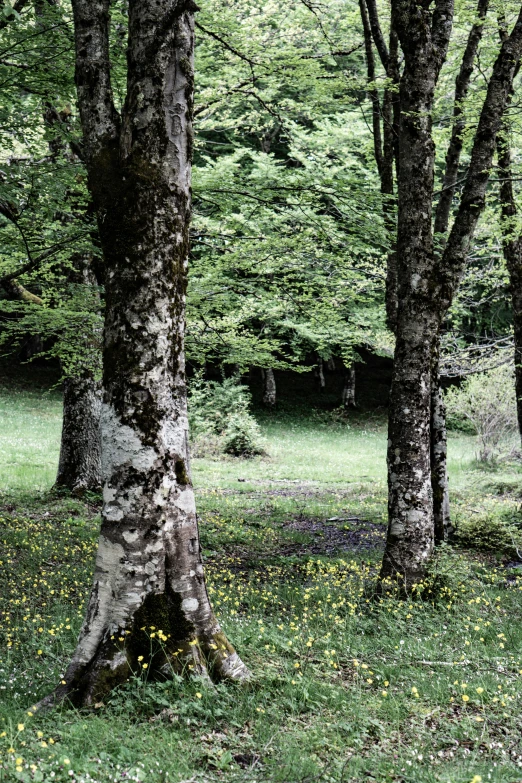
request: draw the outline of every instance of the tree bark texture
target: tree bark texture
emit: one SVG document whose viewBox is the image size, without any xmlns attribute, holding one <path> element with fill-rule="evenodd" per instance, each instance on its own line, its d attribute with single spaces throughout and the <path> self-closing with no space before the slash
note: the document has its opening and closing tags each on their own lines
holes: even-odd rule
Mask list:
<svg viewBox="0 0 522 783">
<path fill-rule="evenodd" d="M 108 39 L 109 0 L 73 0 L 76 46 L 76 78 L 90 188 L 96 208 L 106 271 L 106 313 L 103 362 L 102 461 L 104 504 L 94 583 L 76 651 L 61 684 L 50 700 L 68 697 L 78 704 L 90 704 L 147 662 L 149 676 L 167 677 L 174 671 L 241 680 L 250 674 L 222 631 L 210 607 L 202 563 L 194 497 L 190 474 L 184 352 L 184 320 L 191 193 L 193 90 L 194 4 L 173 0 L 130 0 L 129 11 L 127 95 L 120 119 L 114 107 L 111 90 Z"/>
<path fill-rule="evenodd" d="M 270 408 L 275 408 L 277 401 L 277 390 L 274 372 L 272 368 L 263 369 L 263 404 Z"/>
<path fill-rule="evenodd" d="M 400 303 L 394 373 L 391 393 L 388 462 L 389 472 L 389 529 L 381 576 L 403 575 L 406 585 L 422 578 L 433 544 L 433 515 L 430 458 L 429 416 L 430 408 L 430 378 L 433 344 L 464 269 L 470 245 L 479 216 L 483 210 L 487 185 L 498 133 L 522 49 L 522 10 L 510 36 L 505 40 L 495 63 L 475 136 L 468 173 L 456 217 L 442 256 L 435 257 L 426 215 L 430 216 L 430 209 L 433 155 L 427 155 L 432 145 L 428 126 L 431 106 L 428 99 L 430 80 L 424 72 L 431 62 L 427 51 L 419 64 L 418 55 L 423 49 L 415 46 L 416 37 L 410 24 L 413 17 L 426 13 L 419 8 L 408 14 L 399 2 L 399 34 L 405 55 L 406 66 L 401 85 L 401 149 L 399 187 L 399 299 Z M 440 53 L 448 16 L 439 8 L 434 14 L 432 40 Z M 421 215 L 416 211 L 415 200 L 422 210 Z M 436 24 L 436 13 L 443 24 Z M 412 66 L 419 67 L 418 75 Z"/>
<path fill-rule="evenodd" d="M 400 84 L 401 119 L 399 141 L 397 264 L 398 280 L 398 310 L 394 367 L 390 399 L 388 457 L 389 522 L 386 546 L 380 578 L 403 578 L 405 590 L 423 577 L 425 564 L 431 555 L 434 544 L 430 436 L 431 386 L 431 363 L 433 340 L 438 328 L 438 314 L 432 303 L 430 280 L 433 266 L 432 206 L 434 171 L 434 147 L 431 129 L 431 115 L 435 88 L 446 54 L 452 27 L 453 6 L 451 0 L 437 3 L 433 11 L 403 0 L 392 2 L 392 15 L 404 55 L 404 70 Z"/>
<path fill-rule="evenodd" d="M 513 316 L 514 338 L 515 384 L 519 433 L 522 440 L 522 236 L 515 232 L 514 224 L 518 212 L 513 190 L 512 178 L 511 155 L 508 131 L 506 123 L 497 141 L 500 184 L 500 198 L 502 217 L 503 247 L 504 256 L 509 275 L 510 289 Z"/>
<path fill-rule="evenodd" d="M 450 516 L 449 493 L 449 482 L 447 468 L 447 443 L 446 408 L 443 393 L 440 382 L 439 359 L 439 336 L 437 332 L 432 357 L 431 398 L 431 479 L 433 498 L 434 538 L 435 544 L 450 541 L 454 532 Z"/>
<path fill-rule="evenodd" d="M 463 111 L 463 104 L 467 96 L 480 42 L 482 37 L 483 24 L 488 10 L 489 0 L 478 0 L 477 19 L 470 31 L 455 85 L 453 119 L 453 126 L 446 156 L 443 183 L 435 213 L 434 228 L 442 252 L 445 236 L 448 229 L 450 214 L 458 178 L 458 173 L 466 123 Z M 446 412 L 439 372 L 440 334 L 437 334 L 434 343 L 432 363 L 431 394 L 431 443 L 433 506 L 435 543 L 450 540 L 453 532 L 450 518 L 449 485 L 447 466 L 447 443 Z"/>
<path fill-rule="evenodd" d="M 68 489 L 75 494 L 81 494 L 85 491 L 98 491 L 101 487 L 101 442 L 100 423 L 101 401 L 101 385 L 92 372 L 86 372 L 82 377 L 65 378 L 63 386 L 63 416 L 59 464 L 55 486 Z"/>
</svg>

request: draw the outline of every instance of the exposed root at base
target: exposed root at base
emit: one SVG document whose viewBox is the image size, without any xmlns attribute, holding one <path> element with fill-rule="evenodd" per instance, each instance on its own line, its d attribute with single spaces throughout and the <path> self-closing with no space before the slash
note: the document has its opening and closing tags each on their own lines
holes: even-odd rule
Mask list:
<svg viewBox="0 0 522 783">
<path fill-rule="evenodd" d="M 62 683 L 50 694 L 42 699 L 34 708 L 39 711 L 51 709 L 67 700 L 75 707 L 92 707 L 112 690 L 145 670 L 149 680 L 169 680 L 175 675 L 203 678 L 211 682 L 226 682 L 247 683 L 253 675 L 221 631 L 209 637 L 177 643 L 177 649 L 173 650 L 176 644 L 164 645 L 151 654 L 149 645 L 148 657 L 136 654 L 136 648 L 131 639 L 125 647 L 116 648 L 114 644 L 102 644 L 93 660 L 87 663 L 72 661 Z"/>
</svg>

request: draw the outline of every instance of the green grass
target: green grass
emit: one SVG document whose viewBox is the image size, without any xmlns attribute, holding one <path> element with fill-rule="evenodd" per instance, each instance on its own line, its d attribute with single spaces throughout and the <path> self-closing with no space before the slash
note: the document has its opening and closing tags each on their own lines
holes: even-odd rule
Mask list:
<svg viewBox="0 0 522 783">
<path fill-rule="evenodd" d="M 0 387 L 0 486 L 4 492 L 40 492 L 50 488 L 55 480 L 58 462 L 61 425 L 61 401 L 57 393 L 31 392 L 21 389 L 11 393 Z"/>
<path fill-rule="evenodd" d="M 493 553 L 442 552 L 423 596 L 405 602 L 389 598 L 378 604 L 368 598 L 380 557 L 371 542 L 381 542 L 385 519 L 385 429 L 382 422 L 354 419 L 349 426 L 314 419 L 298 423 L 285 416 L 262 425 L 270 457 L 251 460 L 193 460 L 210 594 L 217 614 L 255 676 L 247 687 L 207 686 L 198 681 L 148 682 L 142 672 L 90 712 L 62 708 L 50 714 L 31 714 L 31 706 L 59 681 L 75 643 L 92 574 L 98 521 L 96 505 L 50 495 L 58 455 L 60 400 L 21 391 L 0 396 L 1 423 L 0 568 L 0 781 L 123 781 L 227 783 L 342 783 L 400 781 L 411 783 L 468 783 L 476 781 L 522 782 L 522 754 L 520 720 L 522 669 L 522 580 Z M 455 515 L 467 518 L 476 513 L 516 519 L 522 475 L 514 466 L 488 473 L 475 468 L 473 439 L 461 435 L 450 440 L 450 466 Z M 326 553 L 329 536 L 357 533 L 361 524 L 346 517 L 366 519 L 369 533 L 364 548 Z"/>
</svg>

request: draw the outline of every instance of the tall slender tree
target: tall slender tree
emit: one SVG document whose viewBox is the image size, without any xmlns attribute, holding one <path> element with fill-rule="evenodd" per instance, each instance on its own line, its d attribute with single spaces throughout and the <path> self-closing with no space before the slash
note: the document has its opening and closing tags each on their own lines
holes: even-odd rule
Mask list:
<svg viewBox="0 0 522 783">
<path fill-rule="evenodd" d="M 393 150 L 397 168 L 400 108 L 400 96 L 396 88 L 400 79 L 397 38 L 392 19 L 390 23 L 390 43 L 387 49 L 382 31 L 375 0 L 359 0 L 364 36 L 370 100 L 372 104 L 374 152 L 383 194 L 394 194 Z M 434 231 L 439 237 L 436 252 L 440 252 L 447 232 L 457 179 L 465 127 L 464 102 L 467 96 L 488 7 L 488 0 L 478 0 L 476 20 L 470 30 L 455 85 L 452 134 L 449 141 L 441 191 L 434 217 Z M 431 386 L 431 464 L 435 542 L 450 539 L 453 529 L 450 518 L 447 458 L 446 417 L 439 370 L 439 344 L 434 344 Z M 387 288 L 386 292 L 387 322 L 390 329 L 395 332 L 397 318 L 398 296 L 396 245 L 397 228 L 389 196 L 384 205 L 390 248 L 387 261 Z M 378 53 L 387 78 L 382 105 L 376 85 L 376 74 L 373 44 Z"/>
<path fill-rule="evenodd" d="M 147 663 L 152 676 L 168 676 L 174 669 L 242 681 L 250 673 L 224 635 L 212 611 L 205 584 L 189 463 L 183 338 L 189 226 L 192 145 L 194 13 L 197 9 L 192 0 L 131 0 L 128 9 L 127 95 L 120 114 L 116 109 L 112 95 L 109 46 L 109 0 L 74 0 L 77 93 L 84 136 L 84 153 L 91 192 L 97 214 L 106 271 L 106 305 L 103 372 L 102 441 L 104 504 L 94 583 L 77 649 L 61 684 L 45 703 L 68 697 L 78 704 L 88 704 Z M 157 648 L 150 638 L 150 627 L 162 630 Z"/>
<path fill-rule="evenodd" d="M 398 249 L 400 263 L 399 311 L 390 416 L 388 459 L 389 501 L 389 528 L 381 573 L 382 577 L 401 576 L 407 587 L 422 578 L 434 545 L 434 529 L 430 450 L 431 368 L 441 322 L 451 303 L 464 269 L 469 248 L 484 202 L 497 136 L 522 50 L 522 9 L 511 33 L 504 41 L 493 68 L 475 137 L 466 180 L 455 219 L 442 255 L 434 254 L 431 224 L 431 203 L 433 176 L 433 141 L 431 135 L 431 104 L 434 79 L 451 30 L 451 4 L 438 3 L 431 18 L 422 8 L 398 0 L 394 5 L 398 31 L 405 56 L 405 68 L 401 83 L 401 120 L 400 141 Z"/>
</svg>

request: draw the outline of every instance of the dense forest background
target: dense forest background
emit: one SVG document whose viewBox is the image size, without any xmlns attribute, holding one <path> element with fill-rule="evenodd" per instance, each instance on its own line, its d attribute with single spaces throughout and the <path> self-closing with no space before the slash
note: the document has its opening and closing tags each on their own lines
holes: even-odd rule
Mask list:
<svg viewBox="0 0 522 783">
<path fill-rule="evenodd" d="M 0 781 L 231 783 L 519 783 L 521 779 L 522 348 L 521 95 L 522 11 L 511 1 L 324 0 L 188 2 L 161 0 L 15 0 L 0 7 L 0 690 Z M 142 43 L 164 12 L 156 48 Z"/>
</svg>

